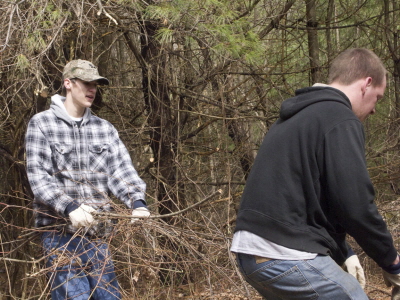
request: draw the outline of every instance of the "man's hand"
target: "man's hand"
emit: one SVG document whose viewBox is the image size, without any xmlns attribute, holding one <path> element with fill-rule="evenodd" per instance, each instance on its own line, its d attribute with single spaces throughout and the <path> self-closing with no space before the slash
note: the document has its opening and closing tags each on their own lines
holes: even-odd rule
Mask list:
<svg viewBox="0 0 400 300">
<path fill-rule="evenodd" d="M 131 219 L 131 223 L 133 223 L 139 220 L 140 219 L 145 218 L 150 216 L 150 212 L 147 208 L 143 207 L 138 207 L 132 211 L 132 216 L 134 217 L 136 217 Z"/>
<path fill-rule="evenodd" d="M 400 300 L 400 260 L 398 255 L 393 263 L 393 264 L 387 267 L 382 267 L 383 271 L 383 276 L 385 284 L 389 287 L 393 286 L 391 300 Z"/>
<path fill-rule="evenodd" d="M 349 257 L 348 257 L 345 262 L 343 267 L 345 271 L 352 275 L 358 280 L 360 284 L 363 289 L 365 288 L 366 282 L 364 272 L 362 267 L 357 256 L 358 255 L 353 255 Z"/>
<path fill-rule="evenodd" d="M 391 300 L 400 300 L 400 274 L 391 274 L 383 270 L 383 276 L 385 284 L 389 287 L 393 286 Z"/>
<path fill-rule="evenodd" d="M 81 204 L 78 208 L 69 213 L 69 217 L 71 222 L 73 226 L 77 228 L 90 226 L 95 224 L 96 222 L 93 217 L 91 213 L 97 211 L 93 208 L 87 205 L 83 204 Z"/>
</svg>

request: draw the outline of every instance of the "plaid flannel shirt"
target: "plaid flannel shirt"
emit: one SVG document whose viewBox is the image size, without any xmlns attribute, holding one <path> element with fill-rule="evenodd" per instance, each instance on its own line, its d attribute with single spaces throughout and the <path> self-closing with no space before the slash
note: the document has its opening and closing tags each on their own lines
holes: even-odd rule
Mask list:
<svg viewBox="0 0 400 300">
<path fill-rule="evenodd" d="M 66 207 L 72 203 L 78 206 L 83 203 L 102 210 L 110 210 L 112 204 L 108 197 L 110 191 L 129 208 L 133 208 L 133 201 L 144 200 L 146 185 L 138 175 L 133 165 L 129 154 L 113 125 L 107 121 L 92 115 L 89 108 L 87 109 L 80 127 L 67 115 L 61 100 L 61 96 L 55 94 L 50 109 L 33 116 L 28 125 L 26 136 L 26 153 L 28 178 L 34 195 L 35 225 L 39 227 L 49 225 L 57 221 L 61 221 L 67 216 Z"/>
</svg>

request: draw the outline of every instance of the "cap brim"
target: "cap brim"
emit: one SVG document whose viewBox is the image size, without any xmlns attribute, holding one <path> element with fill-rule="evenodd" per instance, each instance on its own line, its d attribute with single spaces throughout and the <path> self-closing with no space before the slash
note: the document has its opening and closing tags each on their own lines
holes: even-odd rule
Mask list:
<svg viewBox="0 0 400 300">
<path fill-rule="evenodd" d="M 109 80 L 106 78 L 102 77 L 102 78 L 95 80 L 101 85 L 109 85 Z"/>
<path fill-rule="evenodd" d="M 85 77 L 83 76 L 79 77 L 75 77 L 84 81 L 90 82 L 95 81 L 99 83 L 101 85 L 109 85 L 109 80 L 107 78 L 103 77 Z"/>
</svg>

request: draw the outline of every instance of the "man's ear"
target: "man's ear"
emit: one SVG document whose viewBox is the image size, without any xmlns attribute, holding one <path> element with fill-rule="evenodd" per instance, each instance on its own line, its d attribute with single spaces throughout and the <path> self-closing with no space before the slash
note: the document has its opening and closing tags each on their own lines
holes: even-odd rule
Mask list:
<svg viewBox="0 0 400 300">
<path fill-rule="evenodd" d="M 70 79 L 69 78 L 65 78 L 67 79 L 64 79 L 63 83 L 66 90 L 70 90 L 71 89 L 71 85 L 72 83 Z"/>
<path fill-rule="evenodd" d="M 362 95 L 364 95 L 367 89 L 367 88 L 371 87 L 372 83 L 372 78 L 370 77 L 365 77 L 367 78 L 363 79 L 361 87 Z"/>
</svg>

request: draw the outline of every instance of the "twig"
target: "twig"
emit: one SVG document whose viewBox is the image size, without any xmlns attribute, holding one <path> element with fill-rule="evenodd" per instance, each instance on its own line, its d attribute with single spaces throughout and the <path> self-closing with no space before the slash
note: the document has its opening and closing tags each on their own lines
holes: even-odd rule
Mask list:
<svg viewBox="0 0 400 300">
<path fill-rule="evenodd" d="M 42 261 L 46 257 L 42 257 L 42 258 L 30 261 L 31 260 L 24 260 L 9 258 L 4 257 L 0 257 L 0 261 L 5 261 L 16 262 L 23 263 L 36 264 Z"/>
<path fill-rule="evenodd" d="M 208 196 L 202 200 L 186 208 L 179 211 L 168 214 L 160 215 L 152 215 L 144 217 L 140 217 L 129 215 L 116 214 L 112 213 L 102 212 L 94 212 L 93 214 L 100 216 L 108 217 L 113 218 L 143 218 L 147 219 L 149 218 L 151 219 L 166 218 L 178 215 L 183 213 L 198 206 L 211 199 L 215 196 L 221 194 L 222 190 L 220 189 Z"/>
<path fill-rule="evenodd" d="M 112 21 L 117 25 L 118 25 L 118 23 L 104 8 L 101 2 L 101 0 L 97 0 L 97 2 L 99 6 L 99 10 L 97 14 L 99 16 L 100 16 L 102 12 L 103 13 Z"/>
<path fill-rule="evenodd" d="M 8 45 L 11 35 L 11 29 L 13 26 L 13 17 L 14 13 L 18 6 L 20 4 L 26 0 L 22 0 L 19 2 L 14 4 L 10 13 L 9 23 L 8 26 L 7 33 L 4 44 L 1 45 L 0 53 L 1 52 L 3 52 L 6 48 Z"/>
</svg>

